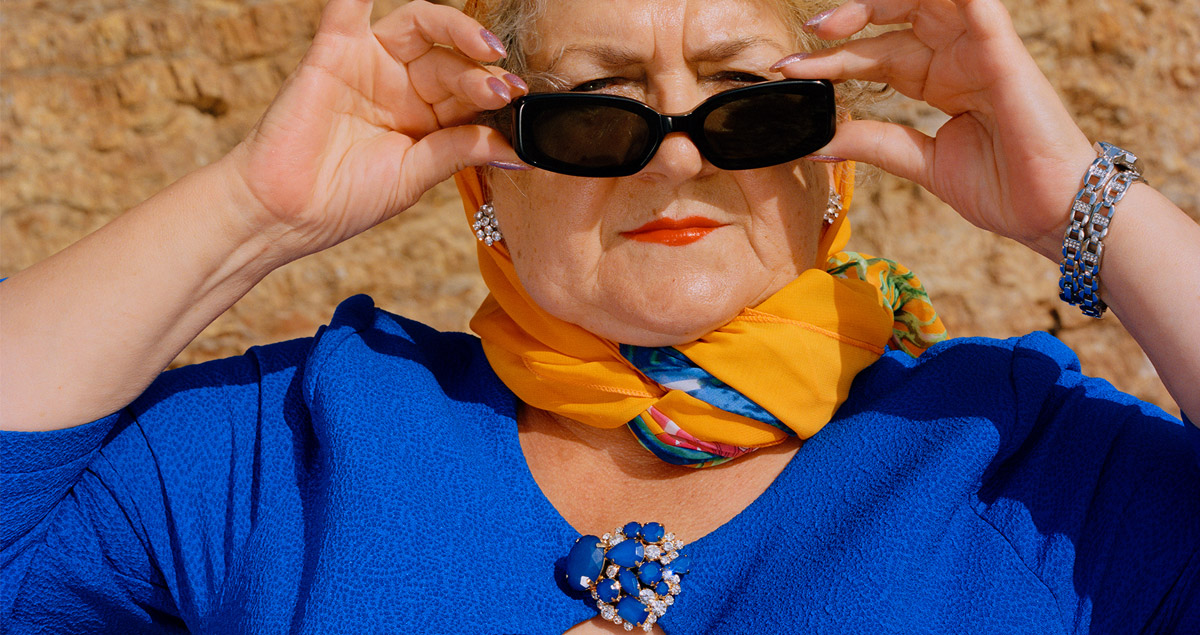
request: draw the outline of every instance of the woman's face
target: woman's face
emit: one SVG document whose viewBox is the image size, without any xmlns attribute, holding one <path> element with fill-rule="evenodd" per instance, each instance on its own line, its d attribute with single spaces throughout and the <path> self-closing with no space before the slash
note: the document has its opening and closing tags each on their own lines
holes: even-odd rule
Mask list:
<svg viewBox="0 0 1200 635">
<path fill-rule="evenodd" d="M 534 300 L 549 313 L 611 340 L 649 347 L 689 342 L 732 319 L 742 308 L 760 303 L 813 264 L 828 192 L 828 172 L 805 160 L 751 171 L 720 171 L 707 162 L 685 134 L 669 134 L 651 163 L 636 175 L 620 178 L 579 178 L 535 170 L 527 172 L 493 172 L 489 180 L 496 214 L 520 279 Z M 613 0 L 553 0 L 538 25 L 538 47 L 529 55 L 530 70 L 553 73 L 577 90 L 621 95 L 643 101 L 662 113 L 684 113 L 715 93 L 782 76 L 765 69 L 794 50 L 794 40 L 770 0 Z M 669 218 L 684 230 L 663 232 L 643 231 L 647 224 Z"/>
</svg>

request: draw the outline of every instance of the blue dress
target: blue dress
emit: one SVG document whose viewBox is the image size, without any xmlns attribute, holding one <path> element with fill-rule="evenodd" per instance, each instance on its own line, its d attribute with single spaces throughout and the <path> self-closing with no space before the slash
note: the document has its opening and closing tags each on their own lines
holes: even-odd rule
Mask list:
<svg viewBox="0 0 1200 635">
<path fill-rule="evenodd" d="M 310 632 L 559 633 L 596 614 L 590 598 L 569 597 L 554 572 L 577 535 L 543 496 L 529 473 L 518 443 L 514 397 L 494 376 L 475 337 L 433 330 L 382 311 L 363 295 L 346 301 L 317 337 L 252 349 L 244 356 L 166 372 L 133 405 L 103 420 L 64 431 L 0 435 L 0 630 L 13 633 Z M 959 339 L 939 345 L 917 360 L 891 352 L 861 374 L 835 419 L 802 447 L 769 489 L 734 519 L 688 547 L 693 563 L 678 600 L 659 624 L 669 633 L 1049 633 L 1200 632 L 1200 431 L 1081 373 L 1075 355 L 1045 333 L 1011 340 Z"/>
</svg>

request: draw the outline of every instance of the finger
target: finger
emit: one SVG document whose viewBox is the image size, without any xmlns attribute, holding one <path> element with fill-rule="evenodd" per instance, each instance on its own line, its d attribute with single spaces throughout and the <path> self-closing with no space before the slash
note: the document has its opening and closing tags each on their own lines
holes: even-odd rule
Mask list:
<svg viewBox="0 0 1200 635">
<path fill-rule="evenodd" d="M 517 97 L 528 93 L 528 87 L 520 78 L 497 67 L 486 67 L 482 70 L 490 75 L 482 83 L 487 89 L 487 104 L 500 104 L 480 106 L 481 99 L 477 98 L 472 101 L 465 101 L 458 95 L 465 94 L 465 90 L 457 92 L 445 100 L 433 104 L 434 113 L 442 127 L 447 127 L 469 123 L 484 111 L 499 109 Z M 473 81 L 474 90 L 479 93 L 481 84 Z"/>
<path fill-rule="evenodd" d="M 911 29 L 893 31 L 871 38 L 850 41 L 838 46 L 806 55 L 787 58 L 788 63 L 778 68 L 786 77 L 798 79 L 830 79 L 835 81 L 856 79 L 889 84 L 904 95 L 916 99 L 922 99 L 933 51 L 915 37 Z"/>
<path fill-rule="evenodd" d="M 1011 32 L 1015 34 L 1010 15 L 1003 5 L 995 0 L 953 0 L 966 27 L 968 35 L 977 40 L 985 40 L 1006 35 Z"/>
<path fill-rule="evenodd" d="M 401 176 L 396 186 L 404 193 L 416 193 L 411 197 L 402 196 L 400 200 L 413 200 L 419 195 L 463 169 L 495 162 L 518 165 L 520 161 L 515 152 L 504 137 L 496 130 L 482 126 L 468 125 L 442 129 L 428 135 L 411 147 L 404 158 L 404 169 L 397 171 Z"/>
<path fill-rule="evenodd" d="M 425 54 L 436 45 L 452 47 L 473 59 L 483 62 L 493 62 L 505 56 L 504 48 L 497 39 L 474 19 L 451 7 L 432 4 L 423 0 L 416 0 L 391 13 L 376 23 L 373 29 L 378 40 L 393 57 L 403 63 L 407 63 Z"/>
<path fill-rule="evenodd" d="M 519 78 L 498 67 L 485 67 L 451 49 L 444 47 L 434 47 L 408 65 L 409 74 L 412 87 L 424 102 L 433 105 L 436 111 L 440 111 L 437 119 L 445 125 L 451 125 L 468 120 L 480 111 L 498 109 L 508 104 L 514 98 L 527 92 L 527 88 Z M 455 109 L 462 111 L 454 116 Z"/>
<path fill-rule="evenodd" d="M 355 35 L 367 32 L 370 27 L 370 19 L 373 2 L 369 0 L 330 0 L 322 12 L 318 32 L 335 35 Z"/>
<path fill-rule="evenodd" d="M 850 0 L 830 13 L 822 16 L 806 25 L 811 32 L 824 39 L 841 39 L 850 37 L 870 24 L 879 25 L 890 25 L 912 23 L 918 16 L 918 9 L 927 17 L 943 18 L 952 15 L 955 9 L 954 4 L 949 0 Z"/>
<path fill-rule="evenodd" d="M 837 132 L 830 144 L 818 151 L 818 155 L 834 156 L 850 160 L 869 163 L 897 176 L 915 182 L 933 192 L 931 175 L 934 157 L 934 139 L 908 126 L 869 120 L 854 120 L 838 124 Z"/>
</svg>

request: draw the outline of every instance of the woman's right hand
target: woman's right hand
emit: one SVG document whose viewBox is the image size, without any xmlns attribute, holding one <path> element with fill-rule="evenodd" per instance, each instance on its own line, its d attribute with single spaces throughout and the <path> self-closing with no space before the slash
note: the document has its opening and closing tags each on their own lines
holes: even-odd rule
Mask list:
<svg viewBox="0 0 1200 635">
<path fill-rule="evenodd" d="M 515 159 L 511 146 L 497 131 L 469 124 L 479 112 L 500 107 L 526 90 L 520 80 L 482 64 L 503 57 L 477 22 L 454 9 L 416 0 L 371 26 L 369 0 L 329 0 L 313 45 L 250 135 L 222 160 L 189 174 L 89 236 L 0 283 L 0 341 L 0 429 L 36 431 L 70 427 L 99 418 L 130 404 L 195 336 L 276 267 L 349 238 L 411 206 L 423 192 L 465 166 Z"/>
<path fill-rule="evenodd" d="M 504 57 L 502 45 L 476 21 L 453 8 L 417 0 L 399 8 L 372 26 L 370 0 L 329 0 L 312 46 L 257 125 L 227 159 L 245 188 L 249 205 L 238 213 L 249 235 L 270 237 L 276 257 L 282 263 L 330 247 L 393 216 L 413 205 L 426 190 L 467 166 L 517 159 L 507 141 L 496 130 L 468 124 L 482 111 L 500 108 L 528 89 L 519 79 L 497 67 L 482 66 Z"/>
</svg>

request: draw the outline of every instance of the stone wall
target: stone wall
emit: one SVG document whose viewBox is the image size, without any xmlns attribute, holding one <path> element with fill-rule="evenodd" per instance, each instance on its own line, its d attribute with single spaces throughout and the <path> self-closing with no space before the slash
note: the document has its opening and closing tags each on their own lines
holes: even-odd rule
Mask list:
<svg viewBox="0 0 1200 635">
<path fill-rule="evenodd" d="M 221 156 L 249 130 L 302 54 L 319 18 L 322 0 L 91 0 L 66 3 L 43 0 L 5 0 L 0 16 L 0 274 L 9 275 L 57 251 L 189 171 Z M 1144 156 L 1150 181 L 1195 217 L 1200 219 L 1200 107 L 1195 97 L 1200 71 L 1200 4 L 1162 0 L 1007 0 L 1022 36 L 1090 137 L 1120 143 Z M 1085 319 L 1056 300 L 1056 267 L 1014 244 L 976 230 L 919 187 L 875 171 L 867 171 L 854 206 L 857 248 L 902 260 L 922 275 L 954 335 L 1009 336 L 1040 328 L 1055 333 L 1079 352 L 1086 372 L 1110 378 L 1116 386 L 1176 411 L 1146 358 L 1111 316 L 1100 322 Z M 465 330 L 470 314 L 486 293 L 474 269 L 474 247 L 452 185 L 444 184 L 429 192 L 416 208 L 340 246 L 278 270 L 203 333 L 175 362 L 180 365 L 237 353 L 252 345 L 312 334 L 341 299 L 356 293 L 370 293 L 381 306 L 443 329 Z M 942 121 L 938 114 L 897 98 L 881 106 L 881 116 L 931 130 Z M 378 16 L 404 0 L 375 3 Z"/>
</svg>

